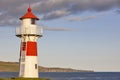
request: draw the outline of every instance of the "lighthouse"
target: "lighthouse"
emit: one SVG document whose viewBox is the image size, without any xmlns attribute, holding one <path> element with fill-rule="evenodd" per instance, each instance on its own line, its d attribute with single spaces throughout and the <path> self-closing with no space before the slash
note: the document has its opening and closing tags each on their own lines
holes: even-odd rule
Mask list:
<svg viewBox="0 0 120 80">
<path fill-rule="evenodd" d="M 38 78 L 39 74 L 38 76 L 38 59 L 37 44 L 37 39 L 41 37 L 42 37 L 42 29 L 41 27 L 37 27 L 36 22 L 38 19 L 39 21 L 39 18 L 35 16 L 32 12 L 32 10 L 30 6 L 29 6 L 26 14 L 20 18 L 21 22 L 21 27 L 17 27 L 16 30 L 16 36 L 20 38 L 21 40 L 20 51 L 19 66 L 20 66 L 19 73 L 19 77 L 28 78 Z"/>
</svg>

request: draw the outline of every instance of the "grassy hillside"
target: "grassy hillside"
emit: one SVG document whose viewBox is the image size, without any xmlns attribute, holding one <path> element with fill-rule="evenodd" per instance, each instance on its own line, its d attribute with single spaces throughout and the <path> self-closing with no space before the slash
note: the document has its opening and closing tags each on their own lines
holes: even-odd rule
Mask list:
<svg viewBox="0 0 120 80">
<path fill-rule="evenodd" d="M 8 78 L 4 79 L 6 78 L 0 78 L 0 80 L 49 80 L 51 79 L 47 79 L 37 78 L 12 78 L 6 79 Z"/>
<path fill-rule="evenodd" d="M 0 61 L 0 72 L 18 72 L 19 70 L 19 63 L 17 62 L 6 62 Z M 42 72 L 92 72 L 94 71 L 86 70 L 77 70 L 69 68 L 51 68 L 43 67 L 39 66 L 39 71 Z"/>
<path fill-rule="evenodd" d="M 15 72 L 19 71 L 19 64 L 16 62 L 4 62 L 0 61 L 0 72 L 12 72 L 10 71 Z"/>
</svg>

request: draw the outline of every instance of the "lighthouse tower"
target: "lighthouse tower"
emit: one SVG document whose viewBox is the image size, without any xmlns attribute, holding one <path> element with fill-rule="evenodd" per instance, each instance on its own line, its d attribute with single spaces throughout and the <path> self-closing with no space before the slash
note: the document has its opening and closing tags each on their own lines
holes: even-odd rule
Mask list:
<svg viewBox="0 0 120 80">
<path fill-rule="evenodd" d="M 42 29 L 39 27 L 37 27 L 36 22 L 36 21 L 40 19 L 38 18 L 32 13 L 32 10 L 29 5 L 27 13 L 23 16 L 20 18 L 21 22 L 21 27 L 17 27 L 16 30 L 16 36 L 20 38 L 21 40 L 20 53 L 20 57 L 19 62 L 20 66 L 19 77 L 28 78 L 38 78 L 38 59 L 37 46 L 37 42 L 36 42 L 38 38 L 42 37 Z"/>
</svg>

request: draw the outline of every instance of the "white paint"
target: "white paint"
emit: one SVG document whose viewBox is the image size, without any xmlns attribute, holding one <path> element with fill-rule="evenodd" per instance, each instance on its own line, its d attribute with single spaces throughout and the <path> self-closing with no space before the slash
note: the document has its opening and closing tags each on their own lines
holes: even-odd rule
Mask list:
<svg viewBox="0 0 120 80">
<path fill-rule="evenodd" d="M 26 58 L 25 63 L 25 70 L 24 77 L 30 77 L 28 78 L 38 77 L 38 63 L 37 56 L 26 56 L 25 60 Z M 35 68 L 36 66 L 34 65 L 37 65 L 37 68 Z"/>
<path fill-rule="evenodd" d="M 31 24 L 31 19 L 23 19 L 22 22 L 22 26 L 21 33 L 24 34 L 36 34 L 36 25 L 35 24 Z"/>
<path fill-rule="evenodd" d="M 20 70 L 19 77 L 30 78 L 38 78 L 38 61 L 37 56 L 25 56 L 25 62 L 21 62 L 20 67 L 21 69 Z M 35 65 L 37 65 L 37 69 L 36 66 Z"/>
<path fill-rule="evenodd" d="M 38 57 L 36 56 L 26 56 L 26 51 L 21 51 L 20 62 L 19 60 L 20 66 L 19 77 L 30 78 L 38 78 Z M 34 24 L 31 24 L 31 19 L 27 19 L 29 18 L 25 19 L 22 20 L 22 24 L 21 29 L 18 30 L 19 34 L 22 34 L 20 35 L 25 34 L 37 34 L 37 28 L 35 27 L 38 27 Z M 38 37 L 34 36 L 21 36 L 21 42 L 26 42 L 30 41 L 35 42 L 37 41 Z M 26 45 L 27 47 L 27 44 Z"/>
<path fill-rule="evenodd" d="M 23 19 L 22 22 L 22 26 L 20 27 L 16 27 L 16 35 L 23 34 L 35 34 L 42 35 L 43 34 L 43 30 L 41 26 L 39 27 L 35 26 L 37 25 L 31 24 L 29 23 L 31 23 L 31 19 Z"/>
</svg>

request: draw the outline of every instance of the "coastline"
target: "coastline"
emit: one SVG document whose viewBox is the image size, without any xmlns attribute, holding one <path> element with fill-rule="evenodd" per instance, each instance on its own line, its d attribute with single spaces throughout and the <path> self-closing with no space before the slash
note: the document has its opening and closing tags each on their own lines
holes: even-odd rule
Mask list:
<svg viewBox="0 0 120 80">
<path fill-rule="evenodd" d="M 49 80 L 51 79 L 39 78 L 0 78 L 0 80 Z"/>
<path fill-rule="evenodd" d="M 66 68 L 52 67 L 53 68 L 39 66 L 39 72 L 95 72 L 92 70 L 79 70 L 70 68 Z M 0 61 L 0 72 L 19 72 L 19 63 L 17 62 L 8 62 Z"/>
</svg>

